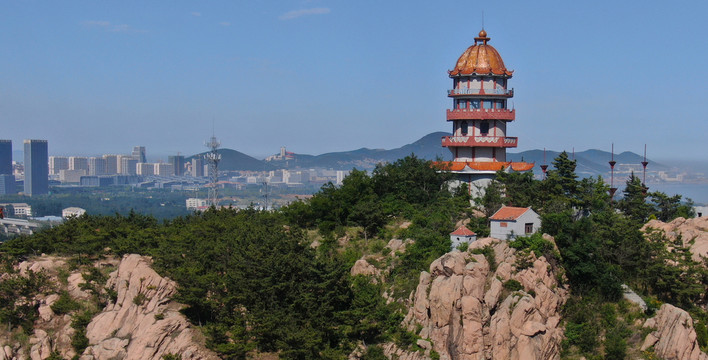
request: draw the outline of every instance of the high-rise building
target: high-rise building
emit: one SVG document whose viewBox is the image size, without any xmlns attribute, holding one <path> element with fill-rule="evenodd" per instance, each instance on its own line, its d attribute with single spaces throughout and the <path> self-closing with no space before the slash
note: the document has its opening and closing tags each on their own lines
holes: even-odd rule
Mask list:
<svg viewBox="0 0 708 360">
<path fill-rule="evenodd" d="M 105 174 L 108 175 L 113 175 L 118 174 L 118 155 L 116 155 L 106 154 L 102 156 L 105 161 Z"/>
<path fill-rule="evenodd" d="M 139 163 L 145 163 L 147 162 L 146 157 L 146 150 L 144 146 L 134 146 L 132 153 L 132 156 L 136 159 L 137 159 Z"/>
<path fill-rule="evenodd" d="M 24 181 L 24 193 L 29 196 L 47 194 L 48 192 L 48 178 L 49 174 L 48 159 L 48 144 L 46 140 L 24 140 L 24 170 L 25 174 Z"/>
<path fill-rule="evenodd" d="M 174 175 L 180 176 L 184 175 L 184 166 L 185 160 L 184 156 L 180 155 L 176 155 L 178 156 L 168 156 L 168 163 L 172 165 L 174 169 Z"/>
<path fill-rule="evenodd" d="M 13 174 L 0 174 L 0 195 L 8 195 L 15 194 L 16 192 L 15 182 L 15 178 Z"/>
<path fill-rule="evenodd" d="M 150 175 L 154 175 L 154 172 L 155 164 L 151 163 L 137 163 L 136 165 L 136 169 L 137 175 L 147 176 Z"/>
<path fill-rule="evenodd" d="M 447 121 L 452 122 L 452 136 L 442 137 L 442 146 L 447 148 L 452 152 L 453 162 L 436 163 L 442 169 L 456 174 L 458 184 L 466 183 L 472 196 L 480 196 L 485 188 L 494 178 L 497 170 L 512 171 L 527 171 L 533 168 L 533 163 L 507 161 L 506 148 L 517 148 L 518 137 L 507 137 L 507 124 L 515 119 L 515 110 L 508 107 L 508 101 L 515 93 L 507 84 L 513 73 L 505 67 L 503 60 L 495 48 L 488 44 L 490 39 L 483 29 L 475 39 L 475 43 L 460 56 L 453 70 L 447 73 L 453 81 L 453 88 L 447 92 L 453 103 L 453 108 L 447 111 Z"/>
<path fill-rule="evenodd" d="M 88 158 L 84 157 L 79 157 L 71 156 L 73 157 L 69 157 L 69 170 L 85 170 L 87 174 L 89 170 L 88 162 Z"/>
<path fill-rule="evenodd" d="M 67 157 L 59 156 L 49 156 L 49 175 L 59 175 L 60 171 L 69 169 L 69 161 Z"/>
<path fill-rule="evenodd" d="M 93 176 L 104 175 L 105 173 L 105 159 L 102 157 L 90 157 L 88 160 L 88 174 L 89 176 Z"/>
<path fill-rule="evenodd" d="M 121 163 L 120 174 L 127 175 L 135 175 L 137 174 L 136 169 L 137 163 L 138 165 L 138 160 L 134 158 L 125 156 L 123 156 L 122 155 L 120 165 Z"/>
<path fill-rule="evenodd" d="M 173 176 L 175 172 L 175 170 L 172 164 L 170 163 L 155 163 L 154 165 L 154 169 L 153 171 L 154 175 L 165 176 Z"/>
<path fill-rule="evenodd" d="M 12 140 L 0 140 L 0 174 L 13 174 L 12 157 Z"/>
<path fill-rule="evenodd" d="M 191 175 L 194 177 L 203 177 L 204 175 L 204 168 L 203 159 L 200 157 L 196 157 L 192 159 L 191 166 Z"/>
</svg>

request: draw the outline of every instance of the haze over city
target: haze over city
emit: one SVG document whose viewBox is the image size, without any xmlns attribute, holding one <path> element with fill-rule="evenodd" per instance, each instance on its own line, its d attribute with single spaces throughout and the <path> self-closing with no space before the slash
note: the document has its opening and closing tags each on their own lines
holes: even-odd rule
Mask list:
<svg viewBox="0 0 708 360">
<path fill-rule="evenodd" d="M 112 3 L 9 1 L 0 5 L 0 27 L 4 56 L 0 57 L 0 136 L 21 145 L 23 139 L 48 139 L 51 154 L 125 153 L 134 145 L 148 145 L 151 154 L 191 154 L 204 151 L 203 143 L 212 133 L 212 124 L 223 145 L 258 157 L 274 153 L 284 144 L 294 152 L 315 154 L 361 148 L 397 148 L 433 131 L 449 131 L 444 112 L 451 105 L 445 91 L 451 87 L 447 72 L 483 26 L 514 76 L 516 118 L 511 135 L 520 137 L 518 151 L 542 148 L 561 150 L 600 148 L 641 153 L 646 142 L 653 158 L 698 159 L 705 151 L 707 70 L 702 60 L 706 58 L 706 25 L 702 18 L 708 8 L 706 2 L 692 1 L 678 5 L 661 2 L 494 2 L 467 1 L 386 3 L 314 0 L 262 2 L 128 2 Z M 458 10 L 468 8 L 463 17 Z"/>
</svg>

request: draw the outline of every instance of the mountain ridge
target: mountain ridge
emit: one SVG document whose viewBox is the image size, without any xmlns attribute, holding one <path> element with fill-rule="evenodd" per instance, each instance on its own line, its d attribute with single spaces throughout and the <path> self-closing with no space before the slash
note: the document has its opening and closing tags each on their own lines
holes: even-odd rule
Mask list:
<svg viewBox="0 0 708 360">
<path fill-rule="evenodd" d="M 372 149 L 364 147 L 350 151 L 329 152 L 317 155 L 292 153 L 292 157 L 288 159 L 268 161 L 258 159 L 236 150 L 226 148 L 218 150 L 222 157 L 219 166 L 220 170 L 233 171 L 237 170 L 246 171 L 268 171 L 278 169 L 298 169 L 323 168 L 341 170 L 348 170 L 355 168 L 366 170 L 371 170 L 380 162 L 392 162 L 409 155 L 413 154 L 420 158 L 428 160 L 452 160 L 450 152 L 441 146 L 440 139 L 451 134 L 444 132 L 432 132 L 413 142 L 394 149 Z M 617 164 L 616 170 L 623 169 L 633 169 L 640 170 L 643 156 L 627 151 L 613 155 L 609 152 L 596 149 L 590 149 L 568 154 L 577 161 L 577 171 L 579 175 L 588 176 L 595 176 L 609 172 L 609 162 L 613 157 Z M 550 150 L 545 150 L 534 149 L 515 153 L 507 153 L 507 159 L 511 161 L 520 161 L 533 162 L 537 165 L 533 168 L 534 174 L 541 175 L 540 167 L 544 162 L 552 167 L 552 161 L 562 152 Z M 651 170 L 667 170 L 668 166 L 647 159 Z M 188 161 L 198 156 L 204 156 L 205 152 L 187 157 Z"/>
</svg>

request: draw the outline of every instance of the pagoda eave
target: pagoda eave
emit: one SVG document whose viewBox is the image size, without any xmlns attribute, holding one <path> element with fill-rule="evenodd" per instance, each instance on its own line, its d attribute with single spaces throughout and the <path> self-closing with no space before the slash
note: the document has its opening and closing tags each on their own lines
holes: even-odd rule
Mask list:
<svg viewBox="0 0 708 360">
<path fill-rule="evenodd" d="M 518 137 L 486 136 L 444 136 L 442 139 L 442 147 L 493 147 L 514 148 L 518 146 Z"/>
<path fill-rule="evenodd" d="M 434 167 L 441 171 L 464 174 L 492 174 L 500 170 L 527 171 L 532 170 L 536 163 L 516 162 L 499 162 L 459 161 L 440 161 L 438 162 L 432 162 Z"/>
<path fill-rule="evenodd" d="M 492 109 L 469 109 L 471 110 L 463 109 L 448 110 L 446 111 L 447 117 L 447 121 L 460 120 L 500 120 L 511 121 L 515 120 L 515 109 L 510 110 L 508 109 L 498 109 L 500 110 Z"/>
</svg>

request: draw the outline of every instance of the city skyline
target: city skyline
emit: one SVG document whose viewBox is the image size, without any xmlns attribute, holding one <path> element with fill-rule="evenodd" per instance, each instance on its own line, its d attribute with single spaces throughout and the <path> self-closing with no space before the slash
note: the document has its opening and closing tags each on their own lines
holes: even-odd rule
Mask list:
<svg viewBox="0 0 708 360">
<path fill-rule="evenodd" d="M 701 18 L 708 4 L 696 1 L 678 7 L 650 1 L 637 4 L 602 1 L 584 4 L 548 1 L 515 3 L 450 1 L 444 5 L 413 1 L 405 7 L 390 3 L 322 1 L 241 3 L 218 1 L 207 3 L 83 3 L 72 1 L 46 4 L 39 10 L 29 2 L 9 2 L 2 5 L 0 29 L 11 35 L 0 40 L 7 51 L 0 64 L 5 70 L 0 77 L 1 136 L 20 144 L 24 138 L 48 139 L 51 154 L 120 154 L 135 143 L 149 146 L 148 155 L 196 154 L 204 151 L 203 142 L 215 131 L 223 146 L 260 158 L 275 153 L 283 144 L 296 153 L 317 154 L 361 148 L 395 148 L 435 131 L 446 131 L 445 112 L 452 105 L 445 95 L 450 86 L 447 72 L 484 25 L 494 46 L 514 73 L 515 136 L 520 138 L 518 151 L 547 148 L 557 150 L 608 149 L 613 142 L 617 151 L 641 152 L 646 142 L 652 158 L 699 158 L 704 151 L 703 138 L 708 107 L 702 99 L 708 85 L 708 72 L 701 62 L 706 53 L 706 26 Z M 448 8 L 471 8 L 466 18 L 454 19 Z M 681 137 L 680 146 L 666 140 L 671 133 Z M 686 76 L 662 76 L 663 72 L 677 72 Z M 676 132 L 677 123 L 691 131 Z"/>
</svg>

